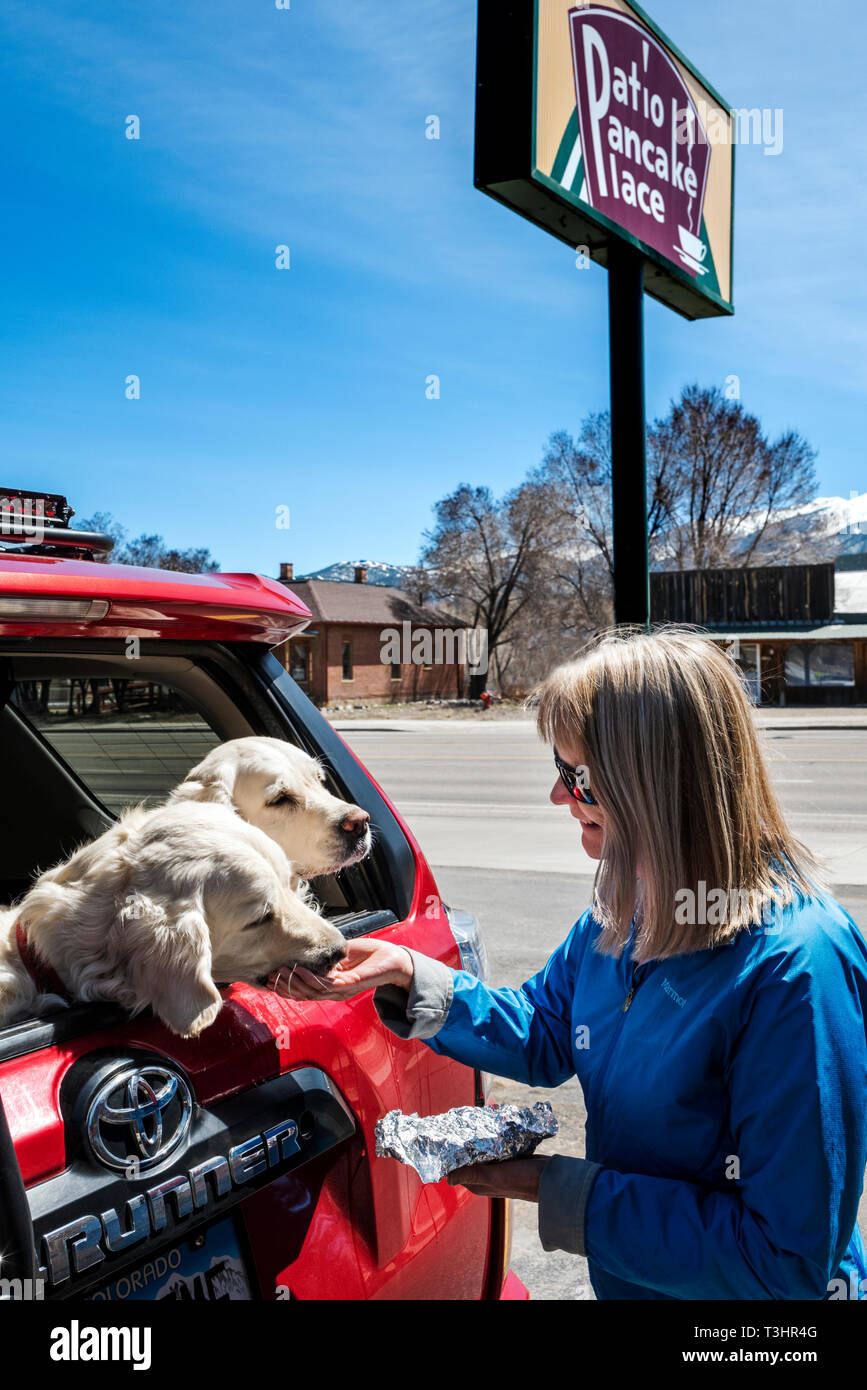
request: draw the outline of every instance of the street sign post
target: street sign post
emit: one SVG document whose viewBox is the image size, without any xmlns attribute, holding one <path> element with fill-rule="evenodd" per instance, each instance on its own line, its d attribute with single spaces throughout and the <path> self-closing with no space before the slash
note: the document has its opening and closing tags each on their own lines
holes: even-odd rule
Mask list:
<svg viewBox="0 0 867 1390">
<path fill-rule="evenodd" d="M 643 299 L 645 292 L 689 319 L 733 313 L 732 276 L 734 147 L 731 109 L 639 7 L 621 0 L 479 0 L 475 186 L 608 269 L 612 437 L 612 499 L 616 621 L 646 625 L 649 619 L 643 359 Z"/>
</svg>

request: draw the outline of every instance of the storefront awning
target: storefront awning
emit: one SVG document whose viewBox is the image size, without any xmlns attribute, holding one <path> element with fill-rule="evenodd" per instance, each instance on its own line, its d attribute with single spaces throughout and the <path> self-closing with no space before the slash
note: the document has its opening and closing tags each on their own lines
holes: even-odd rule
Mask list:
<svg viewBox="0 0 867 1390">
<path fill-rule="evenodd" d="M 800 629 L 793 627 L 782 629 L 767 629 L 732 631 L 722 632 L 706 628 L 705 633 L 715 641 L 765 642 L 784 641 L 794 642 L 805 641 L 822 641 L 867 639 L 867 624 L 833 624 L 810 629 Z"/>
</svg>

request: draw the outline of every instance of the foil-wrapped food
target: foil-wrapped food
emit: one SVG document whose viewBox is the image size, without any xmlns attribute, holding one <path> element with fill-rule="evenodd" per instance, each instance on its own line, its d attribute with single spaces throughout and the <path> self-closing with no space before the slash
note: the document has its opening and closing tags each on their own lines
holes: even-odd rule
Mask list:
<svg viewBox="0 0 867 1390">
<path fill-rule="evenodd" d="M 438 1183 L 449 1173 L 463 1166 L 531 1156 L 541 1141 L 558 1133 L 558 1123 L 548 1102 L 537 1102 L 531 1108 L 514 1105 L 457 1107 L 439 1115 L 423 1116 L 392 1110 L 375 1124 L 376 1155 L 392 1157 L 416 1170 L 423 1183 Z"/>
</svg>

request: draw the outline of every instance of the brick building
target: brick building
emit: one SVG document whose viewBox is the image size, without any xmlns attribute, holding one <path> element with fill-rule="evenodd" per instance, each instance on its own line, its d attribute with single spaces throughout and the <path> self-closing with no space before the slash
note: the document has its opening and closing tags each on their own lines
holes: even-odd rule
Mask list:
<svg viewBox="0 0 867 1390">
<path fill-rule="evenodd" d="M 307 629 L 286 643 L 277 654 L 300 687 L 318 705 L 373 698 L 386 701 L 425 698 L 460 698 L 464 695 L 465 667 L 457 635 L 465 626 L 446 612 L 415 602 L 411 596 L 396 588 L 367 583 L 367 570 L 356 565 L 354 582 L 293 578 L 291 563 L 282 563 L 279 578 L 310 610 L 313 617 Z"/>
</svg>

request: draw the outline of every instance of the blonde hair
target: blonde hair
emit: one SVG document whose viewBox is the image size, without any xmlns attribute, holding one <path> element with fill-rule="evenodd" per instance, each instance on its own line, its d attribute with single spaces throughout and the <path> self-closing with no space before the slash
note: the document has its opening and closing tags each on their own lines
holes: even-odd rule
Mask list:
<svg viewBox="0 0 867 1390">
<path fill-rule="evenodd" d="M 750 704 L 738 668 L 725 651 L 691 628 L 665 626 L 650 631 L 619 628 L 602 634 L 574 661 L 556 668 L 530 697 L 540 735 L 561 753 L 582 743 L 591 793 L 606 814 L 601 858 L 594 883 L 593 912 L 603 929 L 595 946 L 605 954 L 620 956 L 635 918 L 634 958 L 638 961 L 668 957 L 721 944 L 799 893 L 806 897 L 823 888 L 819 861 L 789 833 L 757 740 Z M 705 903 L 708 891 L 722 892 L 734 910 L 710 923 L 682 920 L 677 901 L 693 893 Z"/>
</svg>

